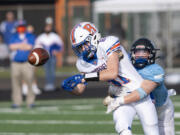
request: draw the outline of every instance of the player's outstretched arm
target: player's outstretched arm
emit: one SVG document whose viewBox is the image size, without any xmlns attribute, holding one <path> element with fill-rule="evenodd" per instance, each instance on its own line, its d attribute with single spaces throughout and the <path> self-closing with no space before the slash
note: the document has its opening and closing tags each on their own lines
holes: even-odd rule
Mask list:
<svg viewBox="0 0 180 135">
<path fill-rule="evenodd" d="M 148 80 L 144 80 L 141 85 L 141 87 L 131 93 L 130 94 L 123 97 L 124 99 L 124 104 L 126 104 L 130 103 L 135 102 L 145 97 L 151 93 L 149 92 L 152 92 L 158 85 L 158 83 Z"/>
<path fill-rule="evenodd" d="M 78 74 L 70 77 L 66 79 L 62 82 L 62 87 L 64 90 L 72 92 L 74 94 L 79 95 L 84 92 L 86 82 L 91 81 L 106 81 L 111 80 L 117 78 L 119 65 L 119 54 L 117 52 L 113 52 L 109 57 L 107 61 L 107 69 L 104 70 L 99 72 L 87 73 L 83 75 L 82 74 Z"/>
<path fill-rule="evenodd" d="M 158 83 L 152 81 L 146 80 L 145 79 L 142 83 L 140 88 L 136 90 L 135 90 L 129 94 L 125 96 L 115 97 L 116 98 L 109 97 L 109 96 L 104 99 L 105 104 L 107 107 L 107 112 L 105 113 L 109 113 L 111 112 L 117 108 L 121 105 L 123 104 L 127 104 L 138 101 L 144 98 L 158 86 Z"/>
</svg>

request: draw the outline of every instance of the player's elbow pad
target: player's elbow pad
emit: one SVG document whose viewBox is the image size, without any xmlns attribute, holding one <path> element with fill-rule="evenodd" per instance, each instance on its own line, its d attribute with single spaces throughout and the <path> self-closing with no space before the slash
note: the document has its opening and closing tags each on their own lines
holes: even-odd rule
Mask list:
<svg viewBox="0 0 180 135">
<path fill-rule="evenodd" d="M 142 99 L 147 96 L 147 94 L 144 90 L 143 88 L 138 88 L 137 91 L 139 93 L 140 99 Z"/>
</svg>

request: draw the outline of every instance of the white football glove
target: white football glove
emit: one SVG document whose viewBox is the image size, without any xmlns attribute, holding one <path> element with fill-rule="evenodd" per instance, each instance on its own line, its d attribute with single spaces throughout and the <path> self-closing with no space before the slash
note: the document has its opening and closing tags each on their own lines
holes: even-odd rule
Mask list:
<svg viewBox="0 0 180 135">
<path fill-rule="evenodd" d="M 105 106 L 107 106 L 115 99 L 110 96 L 106 96 L 104 100 L 103 101 L 103 105 Z"/>
<path fill-rule="evenodd" d="M 168 89 L 168 96 L 175 96 L 177 93 L 175 89 Z"/>
<path fill-rule="evenodd" d="M 108 114 L 115 110 L 116 109 L 121 105 L 124 104 L 124 97 L 120 96 L 122 97 L 120 97 L 113 98 L 111 97 L 112 98 L 110 103 L 109 101 L 109 105 L 108 103 L 106 114 Z"/>
</svg>

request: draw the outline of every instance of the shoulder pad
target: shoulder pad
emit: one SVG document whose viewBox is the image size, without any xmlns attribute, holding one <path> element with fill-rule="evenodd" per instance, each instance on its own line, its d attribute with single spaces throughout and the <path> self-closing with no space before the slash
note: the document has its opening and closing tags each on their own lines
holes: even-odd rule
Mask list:
<svg viewBox="0 0 180 135">
<path fill-rule="evenodd" d="M 103 52 L 106 52 L 106 55 L 108 55 L 115 51 L 119 50 L 120 48 L 120 43 L 118 38 L 114 36 L 110 36 L 103 38 L 100 40 L 100 44 L 101 48 L 105 51 Z"/>
<path fill-rule="evenodd" d="M 151 74 L 156 75 L 163 74 L 164 76 L 164 71 L 162 67 L 160 65 L 156 64 L 151 64 L 153 65 L 148 66 L 149 70 L 151 71 Z M 150 69 L 151 69 L 152 70 L 150 70 Z"/>
<path fill-rule="evenodd" d="M 164 71 L 162 67 L 157 64 L 153 64 L 148 66 L 147 66 L 144 68 L 138 71 L 144 79 L 151 80 L 155 82 L 161 83 L 160 82 L 164 81 Z"/>
<path fill-rule="evenodd" d="M 111 44 L 115 43 L 115 42 L 119 41 L 118 37 L 112 36 L 108 36 L 103 38 L 101 38 L 103 39 L 99 41 L 102 42 L 107 42 Z"/>
</svg>

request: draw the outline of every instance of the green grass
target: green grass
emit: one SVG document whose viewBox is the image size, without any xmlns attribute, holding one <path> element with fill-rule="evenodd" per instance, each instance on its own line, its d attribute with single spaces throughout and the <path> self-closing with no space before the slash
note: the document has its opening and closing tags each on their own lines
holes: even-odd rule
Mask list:
<svg viewBox="0 0 180 135">
<path fill-rule="evenodd" d="M 59 74 L 66 74 L 70 73 L 70 74 L 75 72 L 76 74 L 78 72 L 75 66 L 63 66 L 65 67 L 58 68 L 56 69 L 56 73 Z M 10 70 L 10 68 L 6 68 L 8 69 L 0 69 L 0 79 L 3 78 L 3 79 L 6 78 L 10 78 L 10 73 L 11 75 Z M 36 67 L 35 73 L 37 77 L 43 77 L 44 75 L 44 71 L 43 67 Z"/>
<path fill-rule="evenodd" d="M 36 102 L 37 107 L 33 109 L 29 109 L 24 106 L 20 109 L 14 109 L 16 110 L 10 108 L 10 102 L 0 102 L 0 135 L 94 135 L 92 134 L 99 135 L 116 135 L 112 118 L 112 114 L 105 114 L 106 108 L 102 104 L 102 99 L 95 99 L 73 99 L 61 100 L 63 99 L 57 100 L 46 100 L 42 101 L 42 100 Z M 143 133 L 139 120 L 135 119 L 133 123 L 132 129 L 133 133 L 142 135 Z M 172 99 L 176 103 L 175 110 L 180 110 L 179 102 L 180 105 L 180 97 L 177 96 Z M 176 131 L 180 131 L 180 125 L 176 123 L 180 122 L 180 117 L 175 119 Z"/>
<path fill-rule="evenodd" d="M 75 66 L 64 66 L 66 67 L 57 68 L 56 70 L 56 74 L 66 74 L 76 72 L 78 72 Z M 38 67 L 37 69 L 36 67 L 36 73 L 35 71 L 36 75 L 37 76 L 39 77 L 44 76 L 44 69 L 42 67 Z"/>
<path fill-rule="evenodd" d="M 0 79 L 3 78 L 3 79 L 6 78 L 10 78 L 10 69 L 1 69 L 0 72 Z"/>
</svg>

